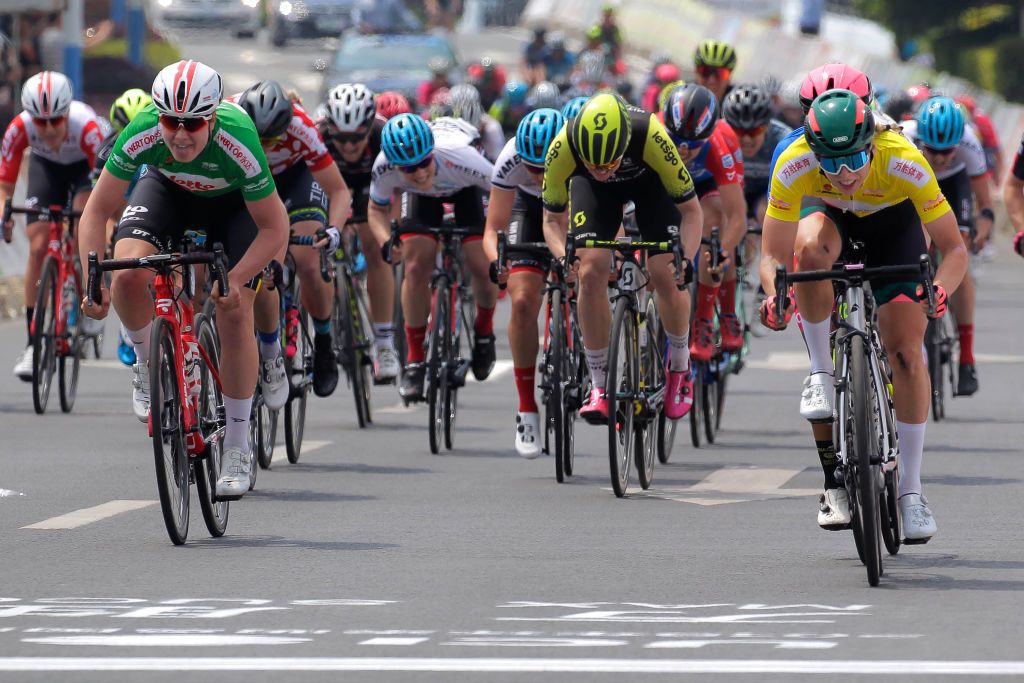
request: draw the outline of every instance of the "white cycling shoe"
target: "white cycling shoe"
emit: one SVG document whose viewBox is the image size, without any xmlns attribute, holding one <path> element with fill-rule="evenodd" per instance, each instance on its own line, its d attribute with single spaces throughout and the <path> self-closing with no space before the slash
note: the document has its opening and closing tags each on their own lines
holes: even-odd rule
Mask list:
<svg viewBox="0 0 1024 683">
<path fill-rule="evenodd" d="M 13 370 L 14 374 L 23 381 L 30 382 L 33 378 L 33 363 L 34 355 L 33 346 L 28 345 L 20 356 Z"/>
<path fill-rule="evenodd" d="M 216 496 L 239 497 L 244 495 L 249 489 L 252 454 L 251 450 L 237 447 L 224 449 L 222 454 L 220 468 L 220 475 L 216 483 Z"/>
<path fill-rule="evenodd" d="M 87 316 L 83 316 L 82 325 L 83 332 L 86 336 L 95 337 L 99 335 L 105 331 L 105 320 L 92 318 Z"/>
<path fill-rule="evenodd" d="M 835 385 L 833 375 L 823 372 L 818 372 L 810 375 L 805 379 L 800 405 L 800 416 L 812 422 L 827 422 L 833 420 Z"/>
<path fill-rule="evenodd" d="M 931 511 L 927 505 L 927 501 L 921 494 L 909 493 L 899 498 L 905 544 L 923 544 L 928 542 L 937 531 L 937 526 Z"/>
<path fill-rule="evenodd" d="M 393 347 L 387 346 L 383 346 L 376 350 L 374 361 L 374 374 L 375 382 L 380 383 L 394 382 L 401 371 L 401 365 L 396 351 Z"/>
<path fill-rule="evenodd" d="M 825 530 L 834 531 L 848 529 L 851 522 L 851 517 L 848 494 L 845 488 L 837 488 L 835 489 L 825 489 L 819 500 L 820 504 L 817 520 L 820 527 Z"/>
<path fill-rule="evenodd" d="M 133 389 L 132 398 L 132 406 L 133 412 L 137 419 L 143 423 L 147 422 L 150 410 L 150 376 L 149 363 L 148 362 L 137 362 L 132 367 L 132 385 Z"/>
<path fill-rule="evenodd" d="M 540 426 L 539 413 L 535 412 L 518 412 L 516 418 L 516 428 L 515 447 L 518 454 L 527 459 L 535 459 L 540 455 L 541 451 L 539 443 Z"/>
<path fill-rule="evenodd" d="M 260 377 L 260 384 L 264 402 L 267 407 L 272 410 L 279 410 L 286 404 L 290 392 L 290 388 L 285 368 L 283 354 L 279 353 L 274 358 L 263 359 Z"/>
</svg>

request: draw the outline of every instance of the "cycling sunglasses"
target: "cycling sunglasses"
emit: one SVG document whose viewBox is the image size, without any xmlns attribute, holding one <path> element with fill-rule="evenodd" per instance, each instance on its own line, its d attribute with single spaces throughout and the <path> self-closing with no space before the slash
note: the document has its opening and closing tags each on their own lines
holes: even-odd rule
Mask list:
<svg viewBox="0 0 1024 683">
<path fill-rule="evenodd" d="M 754 138 L 764 133 L 768 127 L 767 125 L 760 126 L 749 128 L 742 128 L 733 126 L 733 129 L 738 136 Z"/>
<path fill-rule="evenodd" d="M 584 165 L 589 171 L 602 173 L 605 172 L 613 172 L 618 169 L 622 162 L 622 157 L 616 160 L 607 164 L 595 165 L 590 164 L 584 161 Z"/>
<path fill-rule="evenodd" d="M 543 166 L 534 165 L 524 162 L 523 165 L 528 173 L 535 175 L 543 175 L 545 171 L 545 167 Z"/>
<path fill-rule="evenodd" d="M 832 157 L 822 156 L 817 156 L 817 161 L 824 172 L 833 175 L 839 174 L 844 167 L 851 172 L 856 172 L 861 170 L 869 163 L 870 157 L 870 149 L 866 148 L 846 155 Z"/>
<path fill-rule="evenodd" d="M 707 141 L 708 140 L 689 140 L 670 134 L 669 137 L 677 147 L 685 146 L 688 150 L 693 151 L 702 148 Z"/>
<path fill-rule="evenodd" d="M 706 65 L 696 66 L 696 74 L 703 78 L 710 78 L 715 77 L 721 81 L 725 81 L 729 79 L 731 75 L 731 70 L 723 67 L 715 67 Z"/>
<path fill-rule="evenodd" d="M 67 120 L 67 116 L 62 116 L 51 118 L 34 117 L 33 115 L 32 120 L 33 124 L 38 128 L 55 127 L 59 126 Z"/>
<path fill-rule="evenodd" d="M 434 160 L 432 155 L 429 155 L 416 164 L 404 165 L 398 166 L 398 169 L 405 174 L 412 174 L 422 169 L 428 168 L 432 164 Z"/>
<path fill-rule="evenodd" d="M 162 127 L 169 132 L 173 132 L 182 127 L 186 132 L 193 133 L 197 132 L 205 127 L 211 119 L 211 117 L 200 117 L 182 118 L 161 114 L 159 114 L 159 121 Z"/>
<path fill-rule="evenodd" d="M 369 129 L 364 132 L 349 133 L 337 131 L 331 134 L 331 139 L 342 144 L 357 144 L 363 141 L 369 136 L 370 131 Z"/>
<path fill-rule="evenodd" d="M 948 156 L 954 154 L 957 150 L 957 146 L 945 149 L 936 149 L 926 145 L 923 146 L 925 151 L 934 156 L 939 157 L 943 157 Z"/>
</svg>

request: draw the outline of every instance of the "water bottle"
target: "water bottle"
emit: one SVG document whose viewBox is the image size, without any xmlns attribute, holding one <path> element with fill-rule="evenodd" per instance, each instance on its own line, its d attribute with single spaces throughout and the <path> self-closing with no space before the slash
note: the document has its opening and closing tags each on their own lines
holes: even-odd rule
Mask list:
<svg viewBox="0 0 1024 683">
<path fill-rule="evenodd" d="M 184 364 L 184 369 L 187 391 L 193 397 L 198 397 L 201 390 L 200 353 L 197 341 L 188 341 L 186 345 Z"/>
</svg>

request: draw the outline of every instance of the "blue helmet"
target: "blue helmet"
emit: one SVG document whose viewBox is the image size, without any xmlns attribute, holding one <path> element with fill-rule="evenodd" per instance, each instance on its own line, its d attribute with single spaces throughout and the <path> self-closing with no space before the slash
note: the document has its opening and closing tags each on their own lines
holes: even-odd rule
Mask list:
<svg viewBox="0 0 1024 683">
<path fill-rule="evenodd" d="M 963 137 L 965 122 L 963 113 L 959 105 L 950 97 L 931 97 L 922 104 L 917 114 L 918 132 L 918 138 L 925 146 L 941 150 L 950 149 L 957 146 Z"/>
<path fill-rule="evenodd" d="M 516 150 L 524 162 L 533 165 L 543 165 L 550 143 L 564 125 L 565 119 L 560 112 L 552 108 L 542 108 L 529 112 L 518 125 L 516 133 Z"/>
<path fill-rule="evenodd" d="M 434 144 L 433 134 L 427 123 L 419 116 L 407 113 L 397 115 L 387 121 L 384 126 L 381 133 L 381 145 L 386 157 L 391 164 L 400 166 L 417 164 L 425 158 L 432 152 Z"/>
<path fill-rule="evenodd" d="M 563 105 L 561 112 L 564 118 L 567 119 L 573 118 L 582 108 L 589 98 L 583 96 L 579 96 L 571 99 Z"/>
<path fill-rule="evenodd" d="M 528 93 L 528 86 L 524 83 L 520 81 L 509 81 L 504 88 L 504 96 L 507 102 L 511 106 L 518 106 L 524 104 Z"/>
</svg>

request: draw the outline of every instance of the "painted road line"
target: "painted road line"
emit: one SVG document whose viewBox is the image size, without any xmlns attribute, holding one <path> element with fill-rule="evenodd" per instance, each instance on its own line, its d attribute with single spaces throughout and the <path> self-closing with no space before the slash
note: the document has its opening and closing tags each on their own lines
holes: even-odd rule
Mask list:
<svg viewBox="0 0 1024 683">
<path fill-rule="evenodd" d="M 1024 356 L 1018 355 L 991 354 L 981 353 L 975 353 L 975 360 L 977 363 L 992 364 L 1019 364 L 1024 363 Z"/>
<path fill-rule="evenodd" d="M 157 504 L 157 501 L 147 500 L 114 500 L 97 506 L 78 510 L 22 527 L 21 529 L 52 530 L 77 528 L 127 512 L 141 509 Z"/>
<path fill-rule="evenodd" d="M 301 454 L 304 455 L 308 453 L 325 447 L 332 444 L 334 441 L 324 440 L 304 440 L 302 443 Z M 287 454 L 285 446 L 283 442 L 275 445 L 274 454 L 272 460 L 272 465 L 287 462 Z"/>
<path fill-rule="evenodd" d="M 21 492 L 0 488 L 0 498 L 9 497 L 21 497 L 26 495 Z"/>
<path fill-rule="evenodd" d="M 216 634 L 122 634 L 118 635 L 90 635 L 50 636 L 23 638 L 22 642 L 35 644 L 81 646 L 136 647 L 187 647 L 265 645 L 287 645 L 313 642 L 311 638 L 233 634 L 220 635 Z"/>
<path fill-rule="evenodd" d="M 420 644 L 429 640 L 427 637 L 376 637 L 360 642 L 359 645 L 381 645 L 404 646 L 408 646 Z"/>
<path fill-rule="evenodd" d="M 19 672 L 92 671 L 358 671 L 530 673 L 552 672 L 569 673 L 604 673 L 651 674 L 708 673 L 862 675 L 894 676 L 958 675 L 963 676 L 994 675 L 1024 675 L 1024 661 L 858 660 L 743 660 L 721 659 L 687 660 L 651 659 L 429 658 L 203 658 L 1 657 L 0 671 Z"/>
<path fill-rule="evenodd" d="M 715 470 L 709 474 L 700 482 L 686 489 L 690 492 L 763 493 L 776 491 L 792 478 L 802 472 L 802 470 L 759 468 L 724 468 Z"/>
</svg>

